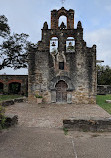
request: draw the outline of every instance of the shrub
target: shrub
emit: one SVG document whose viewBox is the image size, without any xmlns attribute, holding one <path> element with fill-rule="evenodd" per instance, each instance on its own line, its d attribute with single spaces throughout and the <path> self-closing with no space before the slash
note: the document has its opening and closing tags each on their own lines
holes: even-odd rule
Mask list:
<svg viewBox="0 0 111 158">
<path fill-rule="evenodd" d="M 5 111 L 5 108 L 1 106 L 0 107 L 0 129 L 6 128 L 5 127 L 5 123 L 6 119 L 4 115 Z"/>
<path fill-rule="evenodd" d="M 35 94 L 35 97 L 38 98 L 43 98 L 43 97 L 37 94 Z"/>
</svg>

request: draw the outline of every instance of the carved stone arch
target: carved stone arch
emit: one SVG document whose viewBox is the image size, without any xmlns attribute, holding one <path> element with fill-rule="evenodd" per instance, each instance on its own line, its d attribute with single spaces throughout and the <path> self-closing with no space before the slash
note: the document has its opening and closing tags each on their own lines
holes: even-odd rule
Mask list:
<svg viewBox="0 0 111 158">
<path fill-rule="evenodd" d="M 63 26 L 65 30 L 66 29 L 68 25 L 68 11 L 67 10 L 63 8 L 64 9 L 60 8 L 62 9 L 58 10 L 57 21 L 59 29 L 60 28 L 62 28 L 61 24 L 62 25 L 65 25 Z M 62 20 L 62 23 L 61 23 L 59 27 L 59 21 L 61 17 L 66 17 L 66 22 L 65 24 Z"/>
<path fill-rule="evenodd" d="M 22 80 L 19 80 L 15 79 L 13 80 L 9 80 L 8 83 L 9 84 L 13 82 L 22 83 Z"/>
<path fill-rule="evenodd" d="M 50 35 L 49 39 L 55 38 L 54 37 L 59 39 L 59 35 L 52 31 L 51 30 Z"/>
<path fill-rule="evenodd" d="M 49 89 L 51 90 L 55 90 L 55 87 L 58 82 L 62 80 L 65 81 L 68 86 L 67 90 L 72 91 L 75 89 L 73 84 L 72 83 L 70 78 L 66 76 L 56 76 L 58 77 L 54 77 L 51 81 L 49 85 Z"/>
<path fill-rule="evenodd" d="M 55 10 L 51 11 L 51 29 L 58 29 L 58 20 L 60 16 L 66 16 L 67 18 L 67 29 L 74 29 L 74 10 L 66 10 L 63 6 L 61 9 L 57 11 L 58 10 Z"/>
<path fill-rule="evenodd" d="M 68 12 L 63 6 L 62 8 L 58 10 L 58 19 L 60 16 L 64 16 L 68 17 Z"/>
</svg>

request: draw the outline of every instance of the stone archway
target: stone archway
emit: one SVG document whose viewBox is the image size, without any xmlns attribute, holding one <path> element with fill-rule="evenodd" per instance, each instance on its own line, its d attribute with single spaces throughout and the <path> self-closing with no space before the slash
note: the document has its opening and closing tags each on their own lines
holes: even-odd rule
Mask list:
<svg viewBox="0 0 111 158">
<path fill-rule="evenodd" d="M 58 82 L 55 87 L 56 89 L 56 102 L 67 102 L 67 90 L 68 86 L 65 81 L 62 80 Z"/>
<path fill-rule="evenodd" d="M 3 89 L 4 85 L 1 81 L 0 83 L 0 93 L 3 93 Z"/>
<path fill-rule="evenodd" d="M 21 90 L 21 83 L 17 82 L 13 82 L 9 83 L 9 93 L 12 94 L 20 94 Z"/>
</svg>

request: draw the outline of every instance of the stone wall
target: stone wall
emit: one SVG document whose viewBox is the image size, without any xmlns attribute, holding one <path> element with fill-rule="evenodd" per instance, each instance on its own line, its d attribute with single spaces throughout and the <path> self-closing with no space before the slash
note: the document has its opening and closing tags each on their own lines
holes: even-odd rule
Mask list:
<svg viewBox="0 0 111 158">
<path fill-rule="evenodd" d="M 63 120 L 63 127 L 69 130 L 79 131 L 83 131 L 88 132 L 88 131 L 95 132 L 111 132 L 111 119 L 109 118 L 89 118 L 91 119 L 85 118 L 78 118 L 80 119 L 75 119 Z"/>
<path fill-rule="evenodd" d="M 96 75 L 96 44 L 91 47 L 87 47 L 86 43 L 83 39 L 83 30 L 81 22 L 79 21 L 75 30 L 74 25 L 74 10 L 71 10 L 71 9 L 67 11 L 66 9 L 62 7 L 59 11 L 55 10 L 51 11 L 51 29 L 48 28 L 48 26 L 47 22 L 44 23 L 42 31 L 42 40 L 38 42 L 38 48 L 36 49 L 30 49 L 29 52 L 29 84 L 28 82 L 29 88 L 29 100 L 34 100 L 34 95 L 37 94 L 42 96 L 44 101 L 45 102 L 49 103 L 54 102 L 56 102 L 57 98 L 56 97 L 56 85 L 59 81 L 63 81 L 68 85 L 67 92 L 67 103 L 74 103 L 78 104 L 82 103 L 91 103 L 95 104 L 96 102 L 96 85 L 97 87 L 96 80 L 97 80 Z M 66 42 L 68 38 L 69 37 L 73 37 L 75 42 L 75 50 L 70 52 L 66 52 Z M 56 37 L 58 40 L 58 49 L 56 53 L 51 53 L 50 50 L 50 41 L 52 37 Z M 67 29 L 65 26 L 59 27 L 58 24 L 58 20 L 60 16 L 65 15 L 67 18 Z M 62 71 L 59 67 L 60 62 L 64 62 L 64 68 Z"/>
<path fill-rule="evenodd" d="M 11 93 L 9 91 L 9 84 L 12 83 L 20 83 L 21 86 L 19 94 L 26 95 L 27 95 L 28 87 L 28 75 L 0 75 L 0 83 L 4 84 L 3 85 L 3 93 L 7 94 Z"/>
<path fill-rule="evenodd" d="M 107 94 L 111 94 L 111 85 L 98 85 L 97 88 L 97 93 L 98 95 Z"/>
</svg>

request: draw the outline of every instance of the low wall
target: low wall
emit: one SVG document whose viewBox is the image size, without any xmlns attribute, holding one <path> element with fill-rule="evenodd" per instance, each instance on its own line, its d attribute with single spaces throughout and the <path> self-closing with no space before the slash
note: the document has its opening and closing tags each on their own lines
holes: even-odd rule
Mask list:
<svg viewBox="0 0 111 158">
<path fill-rule="evenodd" d="M 111 132 L 111 118 L 100 118 L 88 119 L 82 118 L 84 119 L 75 119 L 63 120 L 63 127 L 70 130 L 79 131 L 84 131 L 99 132 Z"/>
<path fill-rule="evenodd" d="M 97 93 L 98 95 L 101 94 L 99 95 L 106 94 L 111 94 L 111 85 L 98 85 L 97 88 Z"/>
<path fill-rule="evenodd" d="M 1 101 L 0 104 L 1 105 L 4 107 L 12 105 L 17 102 L 17 103 L 24 102 L 28 99 L 25 97 L 21 98 L 18 98 L 9 100 Z"/>
</svg>

